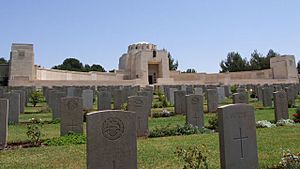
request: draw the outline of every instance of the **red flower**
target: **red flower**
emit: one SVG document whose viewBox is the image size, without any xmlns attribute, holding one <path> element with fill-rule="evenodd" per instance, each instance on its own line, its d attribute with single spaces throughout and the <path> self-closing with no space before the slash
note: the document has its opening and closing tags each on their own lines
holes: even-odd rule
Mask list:
<svg viewBox="0 0 300 169">
<path fill-rule="evenodd" d="M 293 114 L 294 117 L 300 117 L 300 114 L 294 113 L 296 114 Z"/>
</svg>

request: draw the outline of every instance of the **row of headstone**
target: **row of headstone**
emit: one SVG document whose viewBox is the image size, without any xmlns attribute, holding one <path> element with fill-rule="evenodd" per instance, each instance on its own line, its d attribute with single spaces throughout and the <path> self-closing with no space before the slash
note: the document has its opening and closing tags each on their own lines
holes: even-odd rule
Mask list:
<svg viewBox="0 0 300 169">
<path fill-rule="evenodd" d="M 138 125 L 137 116 L 138 113 L 133 112 L 106 110 L 108 111 L 93 112 L 87 114 L 87 168 L 128 168 L 137 169 L 137 134 L 136 130 Z M 245 104 L 235 104 L 223 106 L 218 108 L 219 142 L 221 164 L 221 168 L 233 168 L 254 169 L 258 168 L 258 159 L 254 110 L 252 106 Z M 189 103 L 197 102 L 201 102 L 201 95 L 191 95 L 186 97 Z M 191 104 L 191 111 L 192 112 L 198 111 L 198 106 L 194 107 Z M 140 98 L 138 97 L 133 99 L 129 98 L 130 102 L 134 102 Z M 200 118 L 197 114 L 192 114 L 191 121 L 193 120 L 193 116 Z"/>
<path fill-rule="evenodd" d="M 11 92 L 7 93 L 4 93 L 2 96 L 3 99 L 7 99 L 9 101 L 9 105 L 8 105 L 9 107 L 8 112 L 9 110 L 8 117 L 8 122 L 11 123 L 19 123 L 19 117 L 21 112 L 20 109 L 21 109 L 20 102 L 20 94 L 15 92 Z"/>
<path fill-rule="evenodd" d="M 175 96 L 174 92 L 177 91 L 185 91 L 186 95 L 194 94 L 201 95 L 205 92 L 206 94 L 208 89 L 215 89 L 217 90 L 218 98 L 218 102 L 221 103 L 225 101 L 225 98 L 230 96 L 231 94 L 230 86 L 217 86 L 219 87 L 211 86 L 194 86 L 188 85 L 190 86 L 184 86 L 175 85 L 171 86 L 162 86 L 164 87 L 163 90 L 165 95 L 170 103 L 175 104 Z"/>
</svg>

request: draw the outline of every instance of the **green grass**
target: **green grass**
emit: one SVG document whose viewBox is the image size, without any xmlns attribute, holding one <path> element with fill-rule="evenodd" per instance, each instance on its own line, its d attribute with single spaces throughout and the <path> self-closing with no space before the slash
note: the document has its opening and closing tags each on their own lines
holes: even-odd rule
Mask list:
<svg viewBox="0 0 300 169">
<path fill-rule="evenodd" d="M 219 150 L 218 133 L 209 134 L 181 136 L 142 139 L 138 139 L 138 169 L 175 169 L 182 168 L 183 162 L 177 159 L 174 152 L 178 146 L 187 148 L 189 146 L 202 144 L 206 144 L 210 150 L 209 161 L 210 168 L 220 168 L 219 163 Z M 86 144 L 81 145 L 51 146 L 47 146 L 36 148 L 28 148 L 12 150 L 0 151 L 0 168 L 86 168 Z M 257 139 L 259 158 L 259 163 L 261 168 L 277 164 L 279 162 L 282 149 L 289 149 L 295 152 L 300 152 L 300 125 L 295 126 L 270 128 L 266 129 L 257 129 Z M 18 142 L 28 140 L 26 134 L 26 124 L 23 122 L 27 122 L 33 117 L 48 121 L 52 120 L 51 113 L 39 113 L 40 110 L 45 107 L 45 102 L 34 107 L 30 105 L 25 110 L 25 114 L 21 114 L 20 119 L 21 124 L 15 125 L 9 125 L 9 129 L 8 142 Z M 156 127 L 161 126 L 165 126 L 169 124 L 174 125 L 183 125 L 185 122 L 185 116 L 179 115 L 166 118 L 149 118 L 149 129 L 152 130 Z M 250 100 L 250 103 L 256 108 L 255 113 L 256 121 L 261 120 L 266 120 L 270 121 L 274 120 L 274 109 L 270 108 L 263 108 L 260 102 Z M 59 137 L 60 133 L 60 124 L 45 124 L 42 129 L 43 139 Z M 215 115 L 212 113 L 205 113 L 205 125 L 207 125 L 209 117 Z M 295 112 L 295 108 L 289 108 L 290 117 Z M 152 109 L 152 112 L 163 111 L 159 109 Z M 231 99 L 226 99 L 225 103 L 230 103 Z M 173 111 L 174 107 L 169 107 L 168 110 Z M 299 99 L 295 104 L 300 105 Z"/>
<path fill-rule="evenodd" d="M 212 134 L 194 135 L 186 136 L 166 137 L 162 138 L 142 139 L 138 139 L 138 162 L 139 168 L 151 169 L 155 168 L 168 169 L 177 169 L 182 167 L 182 161 L 178 160 L 174 154 L 176 147 L 186 147 L 194 145 L 205 144 L 207 145 L 210 151 L 209 160 L 209 164 L 211 168 L 219 168 L 219 152 L 218 133 Z M 70 145 L 66 146 L 53 146 L 36 148 L 32 148 L 4 151 L 0 152 L 0 168 L 85 168 L 86 164 L 86 145 Z M 259 161 L 261 167 L 265 167 L 268 165 L 275 165 L 280 159 L 281 149 L 288 149 L 299 152 L 300 150 L 299 144 L 300 132 L 300 126 L 296 126 L 292 127 L 281 127 L 265 129 L 258 129 L 257 134 Z"/>
</svg>

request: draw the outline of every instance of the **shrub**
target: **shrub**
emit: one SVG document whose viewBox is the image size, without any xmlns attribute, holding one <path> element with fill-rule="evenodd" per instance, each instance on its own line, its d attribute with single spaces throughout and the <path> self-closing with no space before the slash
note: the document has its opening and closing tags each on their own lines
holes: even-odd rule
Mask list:
<svg viewBox="0 0 300 169">
<path fill-rule="evenodd" d="M 49 124 L 56 124 L 60 123 L 60 119 L 58 118 L 55 119 L 49 122 Z"/>
<path fill-rule="evenodd" d="M 30 122 L 31 123 L 27 124 L 27 130 L 26 134 L 30 141 L 30 142 L 33 146 L 37 146 L 41 144 L 41 138 L 42 134 L 41 129 L 43 125 L 43 122 L 39 119 L 32 118 L 31 120 L 30 118 Z"/>
<path fill-rule="evenodd" d="M 183 160 L 185 163 L 183 169 L 208 169 L 208 158 L 209 152 L 206 145 L 202 145 L 198 146 L 193 146 L 186 149 L 178 147 L 177 146 L 175 153 L 179 159 Z"/>
<path fill-rule="evenodd" d="M 35 107 L 37 104 L 38 103 L 42 102 L 43 95 L 42 94 L 40 91 L 33 91 L 32 93 L 31 91 L 29 102 Z"/>
<path fill-rule="evenodd" d="M 69 133 L 68 135 L 60 137 L 48 139 L 44 141 L 44 144 L 51 146 L 60 146 L 74 144 L 85 144 L 86 142 L 86 136 L 82 134 Z"/>
<path fill-rule="evenodd" d="M 233 93 L 237 93 L 237 91 L 238 85 L 232 85 L 230 88 L 231 92 Z"/>
<path fill-rule="evenodd" d="M 170 104 L 167 100 L 165 96 L 163 96 L 162 105 L 164 107 L 169 107 L 170 105 Z"/>
<path fill-rule="evenodd" d="M 179 125 L 175 126 L 170 126 L 170 124 L 166 125 L 168 126 L 162 127 L 157 127 L 152 131 L 150 131 L 150 133 L 149 137 L 160 137 L 171 136 L 186 135 L 197 134 L 208 133 L 212 132 L 210 130 L 203 128 L 194 127 L 194 126 L 186 124 L 183 126 Z"/>
<path fill-rule="evenodd" d="M 151 106 L 154 108 L 158 108 L 159 107 L 158 103 L 155 103 Z"/>
<path fill-rule="evenodd" d="M 158 90 L 157 93 L 159 102 L 160 101 L 162 101 L 164 94 L 163 95 L 162 91 Z"/>
<path fill-rule="evenodd" d="M 293 114 L 293 119 L 295 123 L 300 123 L 300 108 L 297 108 L 296 111 L 297 112 Z"/>
<path fill-rule="evenodd" d="M 276 165 L 272 167 L 268 167 L 268 169 L 299 169 L 300 167 L 300 153 L 296 154 L 294 154 L 288 150 L 287 151 L 283 151 L 281 160 L 278 165 Z"/>
<path fill-rule="evenodd" d="M 126 111 L 128 110 L 128 103 L 123 103 L 121 107 L 121 110 Z"/>
<path fill-rule="evenodd" d="M 267 128 L 276 127 L 276 125 L 271 123 L 272 122 L 270 122 L 266 120 L 261 120 L 263 121 L 257 121 L 256 124 L 256 128 Z"/>
<path fill-rule="evenodd" d="M 208 121 L 209 125 L 206 127 L 213 130 L 217 130 L 218 128 L 218 117 L 216 113 L 215 115 L 214 115 L 210 117 L 209 117 Z"/>
</svg>

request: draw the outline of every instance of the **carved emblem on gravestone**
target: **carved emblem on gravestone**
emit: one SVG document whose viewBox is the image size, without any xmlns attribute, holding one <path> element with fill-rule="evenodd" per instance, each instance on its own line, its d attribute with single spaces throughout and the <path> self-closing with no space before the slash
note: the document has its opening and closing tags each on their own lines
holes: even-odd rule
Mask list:
<svg viewBox="0 0 300 169">
<path fill-rule="evenodd" d="M 70 110 L 72 110 L 78 107 L 78 103 L 77 102 L 73 100 L 69 100 L 67 103 L 67 108 Z"/>
<path fill-rule="evenodd" d="M 135 106 L 137 107 L 141 107 L 145 104 L 144 103 L 142 99 L 135 99 L 134 102 Z"/>
<path fill-rule="evenodd" d="M 192 101 L 193 104 L 195 104 L 199 103 L 199 98 L 197 97 L 193 97 L 191 101 Z"/>
<path fill-rule="evenodd" d="M 111 118 L 107 118 L 103 123 L 102 128 L 102 132 L 103 136 L 109 140 L 115 140 L 119 138 L 123 135 L 124 131 L 124 125 L 122 121 L 119 118 L 115 117 L 109 117 Z"/>
</svg>

